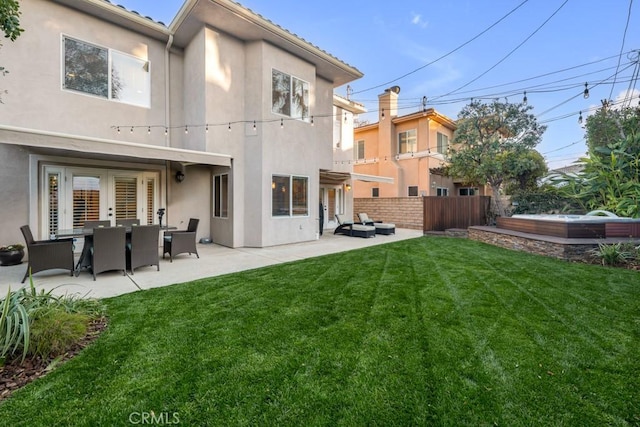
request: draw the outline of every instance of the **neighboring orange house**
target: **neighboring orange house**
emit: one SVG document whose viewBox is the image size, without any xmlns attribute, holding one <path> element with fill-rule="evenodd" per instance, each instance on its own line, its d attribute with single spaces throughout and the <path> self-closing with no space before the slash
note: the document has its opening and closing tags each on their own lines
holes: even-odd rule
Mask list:
<svg viewBox="0 0 640 427">
<path fill-rule="evenodd" d="M 361 126 L 354 129 L 354 165 L 353 169 L 355 173 L 393 178 L 393 183 L 354 181 L 354 198 L 386 197 L 451 196 L 467 196 L 483 194 L 483 187 L 467 186 L 453 179 L 437 173 L 438 168 L 445 165 L 445 158 L 456 127 L 455 121 L 431 108 L 401 116 L 398 115 L 398 98 L 400 89 L 397 85 L 386 90 L 379 97 L 378 122 Z"/>
</svg>

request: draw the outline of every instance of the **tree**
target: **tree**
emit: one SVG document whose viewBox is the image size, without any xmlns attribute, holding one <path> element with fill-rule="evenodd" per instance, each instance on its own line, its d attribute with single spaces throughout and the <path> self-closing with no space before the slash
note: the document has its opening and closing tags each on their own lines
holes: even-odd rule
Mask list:
<svg viewBox="0 0 640 427">
<path fill-rule="evenodd" d="M 5 38 L 9 38 L 11 41 L 15 41 L 20 34 L 24 31 L 20 26 L 19 19 L 20 13 L 19 8 L 19 4 L 17 0 L 0 0 L 0 29 L 4 32 Z M 5 67 L 0 66 L 0 73 L 5 76 L 8 72 Z M 0 97 L 0 104 L 2 101 Z M 0 48 L 2 45 L 0 42 Z"/>
<path fill-rule="evenodd" d="M 603 106 L 596 111 L 596 113 L 588 117 L 586 121 L 586 134 L 587 144 L 590 155 L 598 155 L 598 149 L 608 147 L 630 136 L 632 142 L 636 134 L 640 132 L 640 107 L 612 108 L 607 101 L 603 101 Z M 640 147 L 636 145 L 627 145 L 628 153 L 631 154 L 640 150 Z"/>
<path fill-rule="evenodd" d="M 513 104 L 496 100 L 490 103 L 485 103 L 476 100 L 464 107 L 458 115 L 458 126 L 452 141 L 452 148 L 448 157 L 447 174 L 464 180 L 469 183 L 481 185 L 489 184 L 493 192 L 497 214 L 503 217 L 507 212 L 499 196 L 503 185 L 513 180 L 527 180 L 527 176 L 535 176 L 541 172 L 540 165 L 535 159 L 534 148 L 540 141 L 546 127 L 538 124 L 535 116 L 527 112 L 533 108 L 524 104 Z"/>
</svg>

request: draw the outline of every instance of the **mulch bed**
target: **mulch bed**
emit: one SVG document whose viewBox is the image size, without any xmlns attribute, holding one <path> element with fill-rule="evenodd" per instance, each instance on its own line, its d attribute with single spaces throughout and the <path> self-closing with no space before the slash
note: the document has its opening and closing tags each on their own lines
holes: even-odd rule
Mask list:
<svg viewBox="0 0 640 427">
<path fill-rule="evenodd" d="M 9 397 L 14 391 L 43 376 L 50 372 L 53 368 L 77 355 L 80 351 L 96 340 L 99 336 L 107 327 L 107 318 L 101 318 L 91 322 L 88 327 L 88 331 L 84 338 L 77 342 L 52 365 L 57 358 L 44 358 L 39 357 L 27 358 L 21 363 L 21 356 L 7 361 L 0 368 L 0 401 Z"/>
</svg>

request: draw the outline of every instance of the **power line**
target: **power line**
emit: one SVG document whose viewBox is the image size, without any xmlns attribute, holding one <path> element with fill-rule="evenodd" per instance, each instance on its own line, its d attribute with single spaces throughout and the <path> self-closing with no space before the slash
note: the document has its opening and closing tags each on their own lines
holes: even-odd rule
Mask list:
<svg viewBox="0 0 640 427">
<path fill-rule="evenodd" d="M 485 75 L 495 68 L 509 57 L 521 47 L 553 18 L 568 2 L 570 0 L 565 0 L 539 27 L 512 50 L 495 64 L 484 72 L 478 76 L 462 86 L 442 96 L 447 96 L 457 92 L 461 89 L 465 88 Z"/>
<path fill-rule="evenodd" d="M 399 77 L 384 83 L 362 90 L 354 92 L 352 93 L 355 94 L 362 93 L 388 85 L 406 77 L 415 73 L 441 60 L 454 53 L 475 40 L 490 30 L 513 13 L 526 3 L 529 1 L 525 0 L 497 21 L 481 32 L 466 42 L 445 54 L 434 60 L 422 66 Z"/>
<path fill-rule="evenodd" d="M 623 52 L 626 39 L 627 32 L 631 16 L 632 7 L 633 3 L 633 0 L 630 0 L 627 18 L 625 28 L 623 33 L 623 37 L 621 46 L 620 51 L 620 56 L 618 59 L 618 63 L 617 67 L 619 68 L 620 64 L 620 60 Z M 609 97 L 611 100 L 613 92 L 615 84 L 615 77 L 614 80 L 614 84 L 612 85 Z"/>
</svg>

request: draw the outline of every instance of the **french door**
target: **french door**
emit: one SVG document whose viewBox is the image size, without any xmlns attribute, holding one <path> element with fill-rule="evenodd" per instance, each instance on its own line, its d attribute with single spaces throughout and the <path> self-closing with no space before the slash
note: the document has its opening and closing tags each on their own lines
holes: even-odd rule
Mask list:
<svg viewBox="0 0 640 427">
<path fill-rule="evenodd" d="M 152 224 L 159 199 L 159 173 L 153 172 L 53 166 L 45 166 L 44 170 L 42 207 L 43 211 L 42 233 L 46 236 L 61 229 L 82 228 L 85 221 L 96 220 L 110 220 L 113 226 L 121 219 L 138 219 L 141 224 Z"/>
</svg>

